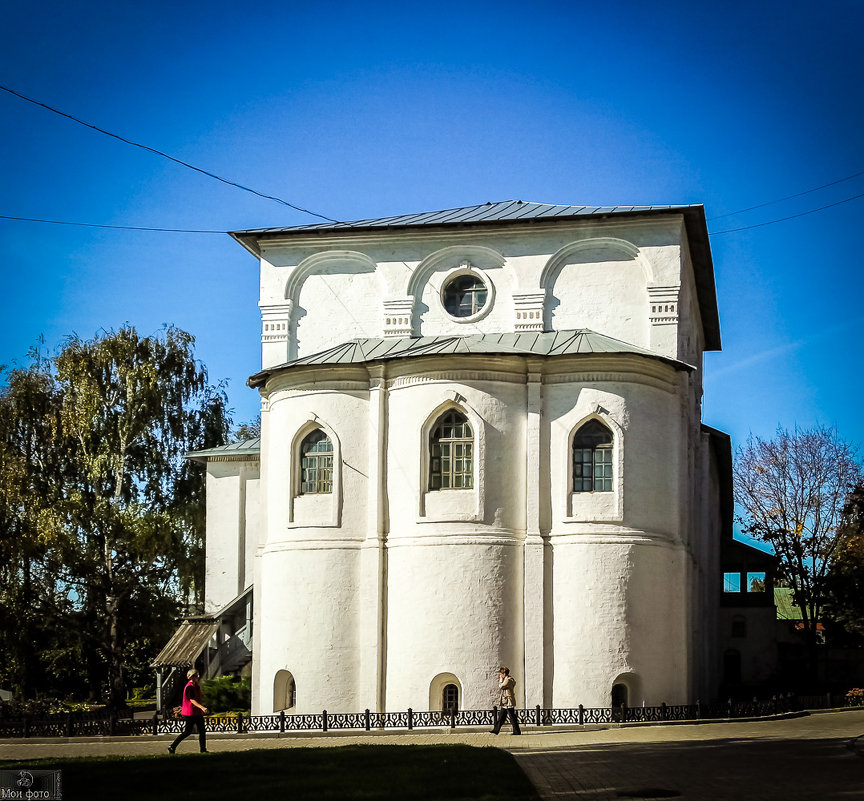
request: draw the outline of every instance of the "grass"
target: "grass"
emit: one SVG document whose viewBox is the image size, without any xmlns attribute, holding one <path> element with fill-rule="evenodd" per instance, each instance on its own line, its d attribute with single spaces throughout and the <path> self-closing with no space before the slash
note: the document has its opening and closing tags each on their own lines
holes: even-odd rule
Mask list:
<svg viewBox="0 0 864 801">
<path fill-rule="evenodd" d="M 261 798 L 326 801 L 387 801 L 537 801 L 537 794 L 511 754 L 492 747 L 478 748 L 463 745 L 397 746 L 360 745 L 343 747 L 266 749 L 232 752 L 136 757 L 92 757 L 62 760 L 38 760 L 25 762 L 0 761 L 0 768 L 62 769 L 64 799 L 95 801 L 151 801 L 156 798 L 172 801 L 232 801 Z"/>
</svg>

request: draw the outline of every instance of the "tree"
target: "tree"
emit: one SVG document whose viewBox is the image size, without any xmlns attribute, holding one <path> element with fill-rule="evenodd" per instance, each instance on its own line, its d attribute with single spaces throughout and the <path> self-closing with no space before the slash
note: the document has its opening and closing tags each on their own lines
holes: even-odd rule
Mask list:
<svg viewBox="0 0 864 801">
<path fill-rule="evenodd" d="M 847 539 L 847 530 L 842 526 L 844 505 L 850 491 L 861 479 L 862 474 L 855 447 L 843 441 L 834 429 L 817 426 L 808 430 L 794 429 L 791 433 L 779 427 L 773 440 L 765 440 L 751 435 L 744 446 L 738 449 L 734 468 L 735 500 L 743 514 L 740 519 L 747 534 L 772 546 L 777 557 L 779 573 L 792 589 L 794 602 L 802 610 L 804 634 L 815 657 L 816 632 L 826 598 L 826 577 Z"/>
<path fill-rule="evenodd" d="M 261 417 L 260 412 L 254 420 L 242 423 L 237 426 L 232 433 L 232 439 L 237 442 L 257 438 L 261 436 Z"/>
<path fill-rule="evenodd" d="M 4 655 L 0 663 L 0 682 L 27 698 L 40 683 L 40 653 L 57 653 L 51 642 L 50 634 L 63 600 L 59 592 L 56 565 L 56 538 L 51 528 L 41 526 L 57 497 L 64 460 L 63 450 L 53 447 L 59 423 L 59 394 L 47 361 L 34 348 L 28 366 L 3 371 L 4 382 L 0 390 L 0 617 L 16 624 L 0 626 L 0 646 Z"/>
<path fill-rule="evenodd" d="M 56 596 L 65 600 L 67 634 L 59 651 L 73 647 L 78 636 L 94 694 L 107 680 L 110 704 L 119 705 L 125 700 L 124 665 L 127 650 L 141 651 L 143 639 L 162 635 L 182 604 L 196 604 L 203 592 L 203 475 L 184 459 L 185 452 L 225 444 L 230 423 L 223 388 L 209 386 L 205 368 L 193 358 L 194 338 L 179 329 L 167 326 L 158 336 L 142 337 L 129 325 L 116 332 L 104 332 L 90 341 L 71 336 L 53 362 L 36 370 L 44 387 L 44 404 L 51 403 L 50 423 L 39 428 L 23 408 L 12 409 L 33 431 L 31 436 L 50 461 L 48 504 L 39 499 L 38 464 L 14 436 L 7 437 L 0 484 L 21 488 L 2 497 L 2 519 L 15 522 L 30 547 L 50 547 Z M 25 477 L 10 483 L 17 470 Z M 6 592 L 14 582 L 4 582 Z"/>
<path fill-rule="evenodd" d="M 853 641 L 857 638 L 859 643 L 864 637 L 864 483 L 859 483 L 849 495 L 843 510 L 841 525 L 842 540 L 828 573 L 826 581 L 826 613 L 830 620 L 841 628 L 843 633 Z"/>
</svg>

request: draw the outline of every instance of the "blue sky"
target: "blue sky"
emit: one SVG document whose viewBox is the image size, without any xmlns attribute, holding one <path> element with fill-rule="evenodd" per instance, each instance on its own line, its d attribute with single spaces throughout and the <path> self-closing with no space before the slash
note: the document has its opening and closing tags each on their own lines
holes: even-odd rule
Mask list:
<svg viewBox="0 0 864 801">
<path fill-rule="evenodd" d="M 744 214 L 711 219 L 862 172 L 864 5 L 857 2 L 591 3 L 469 4 L 146 2 L 33 2 L 0 9 L 0 83 L 85 120 L 256 189 L 337 219 L 356 219 L 512 199 L 579 205 L 704 203 L 712 232 L 787 217 L 864 193 L 864 176 Z M 861 198 L 787 222 L 712 236 L 724 351 L 706 355 L 704 420 L 742 442 L 750 432 L 769 437 L 777 425 L 835 424 L 846 438 L 864 444 L 859 333 L 862 326 Z M 244 380 L 260 366 L 257 263 L 227 236 L 116 231 L 0 220 L 0 364 L 20 359 L 41 334 L 53 350 L 70 331 L 86 336 L 130 322 L 147 334 L 169 321 L 193 333 L 212 379 L 227 379 L 237 421 L 255 417 L 259 400 Z M 314 218 L 234 189 L 0 92 L 0 215 L 107 224 L 224 230 L 303 223 Z"/>
</svg>

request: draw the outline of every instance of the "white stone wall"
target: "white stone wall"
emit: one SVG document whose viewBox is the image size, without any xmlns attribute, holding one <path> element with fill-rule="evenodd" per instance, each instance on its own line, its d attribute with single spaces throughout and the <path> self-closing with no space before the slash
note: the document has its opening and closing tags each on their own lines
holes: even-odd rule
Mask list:
<svg viewBox="0 0 864 801">
<path fill-rule="evenodd" d="M 205 612 L 212 613 L 226 605 L 253 583 L 255 551 L 260 533 L 260 506 L 258 497 L 259 471 L 258 461 L 228 461 L 210 458 L 207 465 L 206 492 L 206 511 L 207 527 L 205 547 Z"/>
<path fill-rule="evenodd" d="M 262 241 L 261 275 L 262 363 L 266 367 L 311 354 L 356 337 L 463 334 L 525 330 L 557 330 L 587 328 L 677 359 L 680 352 L 679 291 L 690 264 L 682 253 L 683 219 L 675 216 L 636 220 L 579 220 L 563 224 L 536 223 L 524 229 L 468 230 L 429 234 L 425 232 L 342 233 Z M 470 270 L 483 276 L 495 298 L 484 314 L 469 320 L 456 320 L 444 312 L 440 291 L 451 276 Z"/>
<path fill-rule="evenodd" d="M 627 684 L 629 704 L 692 701 L 706 681 L 713 652 L 700 643 L 699 617 L 710 614 L 718 532 L 717 483 L 708 440 L 699 429 L 703 335 L 682 218 L 667 216 L 657 219 L 587 221 L 479 231 L 343 233 L 262 243 L 261 284 L 263 363 L 267 367 L 359 337 L 457 334 L 586 328 L 694 365 L 695 374 L 643 356 L 620 354 L 546 358 L 447 356 L 358 365 L 297 368 L 273 374 L 265 385 L 260 486 L 247 482 L 243 501 L 238 477 L 215 466 L 208 517 L 208 600 L 228 594 L 233 551 L 256 562 L 254 714 L 273 712 L 275 678 L 289 670 L 296 683 L 296 712 L 438 709 L 444 683 L 457 683 L 462 709 L 492 705 L 498 665 L 507 664 L 516 679 L 519 705 L 609 706 L 613 683 Z M 452 407 L 467 415 L 474 435 L 474 488 L 428 492 L 429 433 L 439 415 Z M 614 492 L 572 493 L 572 438 L 578 428 L 593 418 L 613 432 Z M 299 441 L 317 426 L 331 436 L 335 460 L 333 493 L 298 495 Z M 467 321 L 454 320 L 441 309 L 441 289 L 450 276 L 474 271 L 495 295 L 487 311 Z M 248 537 L 256 493 L 262 508 L 254 540 Z M 245 505 L 247 535 L 241 542 L 236 530 Z"/>
<path fill-rule="evenodd" d="M 352 366 L 297 370 L 273 378 L 268 396 L 270 445 L 264 469 L 269 507 L 260 589 L 256 589 L 256 618 L 261 638 L 258 711 L 272 712 L 272 684 L 278 671 L 289 670 L 297 682 L 297 712 L 425 708 L 433 682 L 443 673 L 458 679 L 464 709 L 489 706 L 497 665 L 508 664 L 517 680 L 520 704 L 608 706 L 612 685 L 623 675 L 633 703 L 682 703 L 690 697 L 692 632 L 689 625 L 690 561 L 679 526 L 679 507 L 690 508 L 689 483 L 682 484 L 680 460 L 689 430 L 681 421 L 678 373 L 670 366 L 642 357 L 597 355 L 586 360 L 555 359 L 538 365 L 538 431 L 531 434 L 526 360 L 521 357 L 445 357 L 393 362 L 377 371 Z M 473 429 L 476 466 L 472 490 L 428 491 L 428 436 L 436 418 L 452 407 L 464 412 Z M 574 432 L 589 419 L 600 419 L 614 434 L 614 493 L 571 493 L 570 451 Z M 295 497 L 296 446 L 304 434 L 319 424 L 332 436 L 337 463 L 332 494 Z"/>
</svg>

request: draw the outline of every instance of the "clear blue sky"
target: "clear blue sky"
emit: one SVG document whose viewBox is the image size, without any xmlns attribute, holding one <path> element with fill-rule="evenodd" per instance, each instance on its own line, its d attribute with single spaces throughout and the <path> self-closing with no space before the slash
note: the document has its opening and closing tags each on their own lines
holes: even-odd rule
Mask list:
<svg viewBox="0 0 864 801">
<path fill-rule="evenodd" d="M 864 4 L 859 2 L 587 3 L 406 3 L 48 2 L 5 3 L 0 13 L 0 83 L 98 125 L 244 184 L 338 219 L 356 219 L 512 199 L 564 204 L 704 204 L 709 219 L 862 172 Z M 835 424 L 846 438 L 864 444 L 860 334 L 862 324 L 861 198 L 790 222 L 712 236 L 724 351 L 706 356 L 704 421 L 731 433 L 736 446 L 751 432 L 769 436 L 777 425 Z M 259 400 L 244 380 L 260 366 L 257 263 L 227 236 L 113 231 L 0 220 L 0 364 L 21 358 L 41 334 L 53 350 L 70 331 L 86 336 L 130 322 L 147 334 L 169 321 L 193 333 L 212 379 L 227 379 L 237 421 L 255 417 Z M 307 216 L 224 185 L 0 92 L 0 214 L 106 224 L 228 230 L 314 221 Z M 714 232 L 788 216 L 864 193 L 864 175 L 797 199 L 709 222 Z"/>
</svg>

